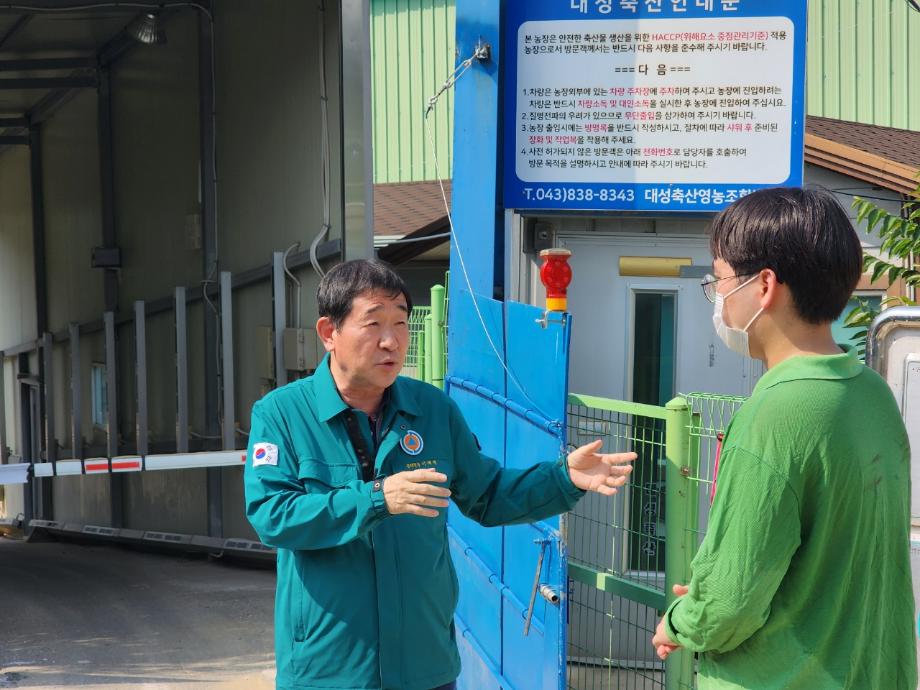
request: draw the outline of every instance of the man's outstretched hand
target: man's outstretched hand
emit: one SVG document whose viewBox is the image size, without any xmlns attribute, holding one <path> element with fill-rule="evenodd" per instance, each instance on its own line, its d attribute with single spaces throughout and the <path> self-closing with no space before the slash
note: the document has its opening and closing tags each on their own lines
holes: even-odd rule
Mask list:
<svg viewBox="0 0 920 690">
<path fill-rule="evenodd" d="M 593 491 L 604 495 L 611 496 L 617 492 L 617 488 L 625 484 L 632 469 L 632 465 L 628 464 L 638 458 L 635 452 L 604 454 L 598 452 L 603 444 L 600 439 L 578 448 L 568 455 L 568 463 L 569 475 L 573 483 L 579 488 L 586 491 Z"/>
</svg>

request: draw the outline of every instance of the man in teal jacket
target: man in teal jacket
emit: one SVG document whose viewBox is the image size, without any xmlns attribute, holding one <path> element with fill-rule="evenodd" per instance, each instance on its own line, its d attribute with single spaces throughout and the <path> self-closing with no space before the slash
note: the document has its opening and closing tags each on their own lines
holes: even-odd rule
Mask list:
<svg viewBox="0 0 920 690">
<path fill-rule="evenodd" d="M 353 261 L 336 266 L 323 278 L 318 293 L 318 334 L 328 353 L 313 375 L 273 391 L 253 407 L 245 480 L 246 514 L 263 542 L 278 549 L 278 577 L 275 612 L 277 688 L 309 690 L 427 690 L 452 687 L 461 669 L 452 620 L 459 590 L 447 542 L 446 509 L 451 498 L 464 514 L 486 526 L 536 521 L 571 509 L 587 489 L 611 496 L 626 480 L 634 454 L 599 454 L 600 441 L 575 450 L 568 457 L 522 470 L 506 470 L 482 453 L 455 403 L 437 388 L 398 376 L 406 354 L 411 301 L 405 285 L 393 271 L 379 262 Z"/>
<path fill-rule="evenodd" d="M 678 597 L 659 624 L 653 643 L 662 659 L 680 647 L 700 654 L 698 686 L 701 690 L 836 690 L 916 690 L 917 681 L 914 609 L 909 558 L 910 500 L 910 453 L 905 429 L 892 393 L 880 376 L 834 344 L 830 324 L 842 312 L 861 274 L 861 246 L 846 214 L 828 192 L 770 188 L 743 198 L 714 219 L 711 243 L 715 273 L 703 286 L 707 296 L 715 303 L 714 324 L 729 348 L 764 361 L 768 369 L 731 422 L 724 441 L 707 533 L 693 562 L 689 587 L 675 586 Z"/>
</svg>

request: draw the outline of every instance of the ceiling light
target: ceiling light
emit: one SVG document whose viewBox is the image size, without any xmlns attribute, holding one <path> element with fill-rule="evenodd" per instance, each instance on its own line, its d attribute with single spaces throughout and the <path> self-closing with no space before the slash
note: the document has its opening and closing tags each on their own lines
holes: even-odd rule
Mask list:
<svg viewBox="0 0 920 690">
<path fill-rule="evenodd" d="M 160 25 L 157 15 L 150 12 L 141 15 L 131 22 L 127 29 L 128 34 L 141 43 L 151 45 L 158 45 L 167 43 L 165 33 Z"/>
</svg>

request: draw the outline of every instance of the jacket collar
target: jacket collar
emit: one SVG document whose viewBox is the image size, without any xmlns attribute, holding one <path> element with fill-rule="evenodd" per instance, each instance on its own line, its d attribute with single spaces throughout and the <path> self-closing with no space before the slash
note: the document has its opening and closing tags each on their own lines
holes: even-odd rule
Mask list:
<svg viewBox="0 0 920 690">
<path fill-rule="evenodd" d="M 320 421 L 326 422 L 349 408 L 339 393 L 330 369 L 330 357 L 327 353 L 312 376 L 315 397 L 317 402 L 317 410 Z M 413 416 L 419 416 L 420 410 L 418 403 L 406 379 L 400 376 L 386 391 L 384 395 L 384 405 L 393 407 L 400 412 Z"/>
</svg>

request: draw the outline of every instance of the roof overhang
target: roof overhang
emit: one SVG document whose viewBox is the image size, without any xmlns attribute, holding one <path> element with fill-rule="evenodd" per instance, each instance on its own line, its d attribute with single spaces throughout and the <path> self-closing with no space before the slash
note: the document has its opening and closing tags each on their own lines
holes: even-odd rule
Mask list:
<svg viewBox="0 0 920 690">
<path fill-rule="evenodd" d="M 806 132 L 805 139 L 805 162 L 859 179 L 877 186 L 907 195 L 915 195 L 919 183 L 920 168 L 897 162 L 875 154 Z"/>
</svg>

